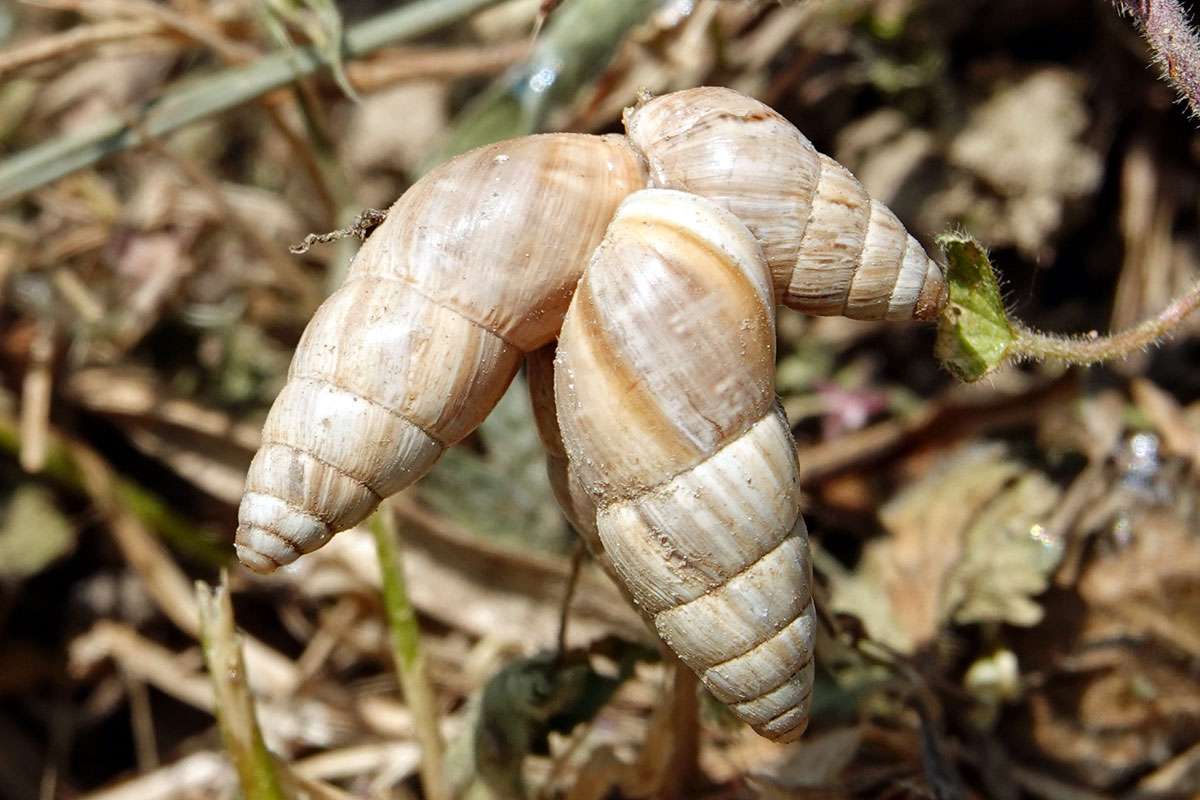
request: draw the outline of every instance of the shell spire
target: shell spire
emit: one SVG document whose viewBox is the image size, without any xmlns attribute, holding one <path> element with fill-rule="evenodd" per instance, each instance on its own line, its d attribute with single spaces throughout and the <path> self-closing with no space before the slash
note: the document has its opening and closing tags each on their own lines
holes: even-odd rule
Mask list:
<svg viewBox="0 0 1200 800">
<path fill-rule="evenodd" d="M 700 87 L 654 98 L 626 111 L 625 124 L 630 140 L 647 161 L 652 186 L 676 189 L 707 197 L 734 213 L 759 239 L 772 272 L 777 302 L 805 313 L 892 320 L 935 318 L 947 300 L 942 270 L 883 204 L 872 200 L 857 179 L 836 161 L 819 153 L 802 133 L 777 112 L 759 101 L 724 87 Z"/>
</svg>

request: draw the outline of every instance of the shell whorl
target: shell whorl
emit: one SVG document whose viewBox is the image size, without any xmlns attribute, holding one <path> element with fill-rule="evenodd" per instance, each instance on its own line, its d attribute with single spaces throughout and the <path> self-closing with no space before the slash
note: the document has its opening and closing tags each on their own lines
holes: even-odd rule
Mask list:
<svg viewBox="0 0 1200 800">
<path fill-rule="evenodd" d="M 859 319 L 929 319 L 935 317 L 946 301 L 942 271 L 884 205 L 872 200 L 854 176 L 837 162 L 821 154 L 792 124 L 765 104 L 729 89 L 703 86 L 658 97 L 626 112 L 625 124 L 629 138 L 647 160 L 652 186 L 683 190 L 710 198 L 734 213 L 761 241 L 774 278 L 777 301 L 793 309 L 820 315 L 843 315 Z"/>
<path fill-rule="evenodd" d="M 263 443 L 248 472 L 235 545 L 240 559 L 253 570 L 268 572 L 322 545 L 334 533 L 359 523 L 387 496 L 420 479 L 446 448 L 472 432 L 493 407 L 515 374 L 523 355 L 555 337 L 583 264 L 595 248 L 620 201 L 645 183 L 642 165 L 623 137 L 552 134 L 508 141 L 474 150 L 435 169 L 404 194 L 356 255 L 345 284 L 322 305 L 306 329 L 294 355 L 287 382 L 267 417 Z"/>
<path fill-rule="evenodd" d="M 663 638 L 715 696 L 762 734 L 779 740 L 798 737 L 807 723 L 815 627 L 806 531 L 799 517 L 796 459 L 789 428 L 774 399 L 774 306 L 771 274 L 754 236 L 730 212 L 697 195 L 651 188 L 633 195 L 621 206 L 581 280 L 560 336 L 555 376 L 559 423 L 572 468 L 596 503 L 599 537 L 618 574 Z"/>
</svg>

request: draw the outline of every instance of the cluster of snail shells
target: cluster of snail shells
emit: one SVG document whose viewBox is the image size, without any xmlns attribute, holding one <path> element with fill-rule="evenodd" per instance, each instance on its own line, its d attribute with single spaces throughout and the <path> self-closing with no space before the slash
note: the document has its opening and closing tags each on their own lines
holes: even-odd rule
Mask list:
<svg viewBox="0 0 1200 800">
<path fill-rule="evenodd" d="M 270 572 L 361 521 L 387 496 L 420 479 L 446 448 L 468 435 L 492 409 L 526 356 L 539 429 L 548 447 L 552 483 L 564 511 L 668 644 L 714 694 L 763 735 L 784 740 L 799 735 L 807 721 L 814 625 L 806 535 L 798 513 L 795 453 L 787 422 L 774 400 L 774 307 L 780 303 L 802 311 L 874 319 L 930 319 L 946 301 L 941 271 L 883 204 L 872 201 L 849 172 L 817 151 L 791 124 L 763 104 L 727 89 L 700 88 L 651 99 L 626 113 L 627 137 L 552 133 L 482 147 L 434 169 L 400 198 L 354 258 L 345 284 L 323 304 L 301 338 L 284 388 L 267 418 L 262 447 L 251 465 L 239 514 L 237 554 L 250 569 Z"/>
</svg>

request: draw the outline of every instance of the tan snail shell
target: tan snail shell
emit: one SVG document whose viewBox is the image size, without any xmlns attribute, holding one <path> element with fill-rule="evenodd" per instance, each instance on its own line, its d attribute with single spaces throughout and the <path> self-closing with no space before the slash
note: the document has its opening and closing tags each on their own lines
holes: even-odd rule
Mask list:
<svg viewBox="0 0 1200 800">
<path fill-rule="evenodd" d="M 582 270 L 621 200 L 651 183 L 706 195 L 738 215 L 762 242 L 773 265 L 774 297 L 799 310 L 875 318 L 926 317 L 945 301 L 940 271 L 882 205 L 872 202 L 849 173 L 815 151 L 797 130 L 763 104 L 727 89 L 697 89 L 648 101 L 627 114 L 630 137 L 559 134 L 526 137 L 474 150 L 433 170 L 400 198 L 354 259 L 345 284 L 320 307 L 297 348 L 286 384 L 267 417 L 263 445 L 248 471 L 236 542 L 239 558 L 252 569 L 269 573 L 365 518 L 387 496 L 419 479 L 447 447 L 470 433 L 496 404 L 524 355 L 554 339 Z"/>
<path fill-rule="evenodd" d="M 645 182 L 641 164 L 623 137 L 557 134 L 524 138 L 477 149 L 435 169 L 403 195 L 356 255 L 344 285 L 319 308 L 299 343 L 285 384 L 265 423 L 263 443 L 248 472 L 236 540 L 238 556 L 251 570 L 270 571 L 322 545 L 331 535 L 364 520 L 381 500 L 422 476 L 446 448 L 474 430 L 506 390 L 524 354 L 554 339 L 583 264 L 599 241 L 619 201 Z"/>
<path fill-rule="evenodd" d="M 578 287 L 560 333 L 555 378 L 559 425 L 572 470 L 596 503 L 598 536 L 616 571 L 663 638 L 714 695 L 764 736 L 785 740 L 799 736 L 807 722 L 812 683 L 815 622 L 806 531 L 799 515 L 796 457 L 789 427 L 774 397 L 774 309 L 772 279 L 760 246 L 739 219 L 709 200 L 679 191 L 648 189 L 630 196 L 620 207 Z"/>
</svg>

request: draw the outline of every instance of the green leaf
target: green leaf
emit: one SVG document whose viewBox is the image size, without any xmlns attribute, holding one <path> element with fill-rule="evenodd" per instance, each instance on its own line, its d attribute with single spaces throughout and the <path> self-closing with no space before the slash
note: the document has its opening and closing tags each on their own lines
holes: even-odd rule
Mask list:
<svg viewBox="0 0 1200 800">
<path fill-rule="evenodd" d="M 1010 349 L 1016 338 L 1016 333 L 1006 313 L 993 267 L 984 248 L 967 234 L 951 233 L 939 238 L 938 243 L 944 253 L 947 267 L 946 279 L 949 289 L 949 301 L 939 320 L 935 354 L 949 371 L 964 382 L 974 382 L 996 369 L 1008 359 Z"/>
<path fill-rule="evenodd" d="M 0 577 L 22 578 L 36 574 L 71 550 L 75 546 L 76 528 L 59 510 L 54 496 L 51 492 L 35 484 L 29 483 L 18 486 L 12 494 L 7 511 L 0 526 Z"/>
</svg>

